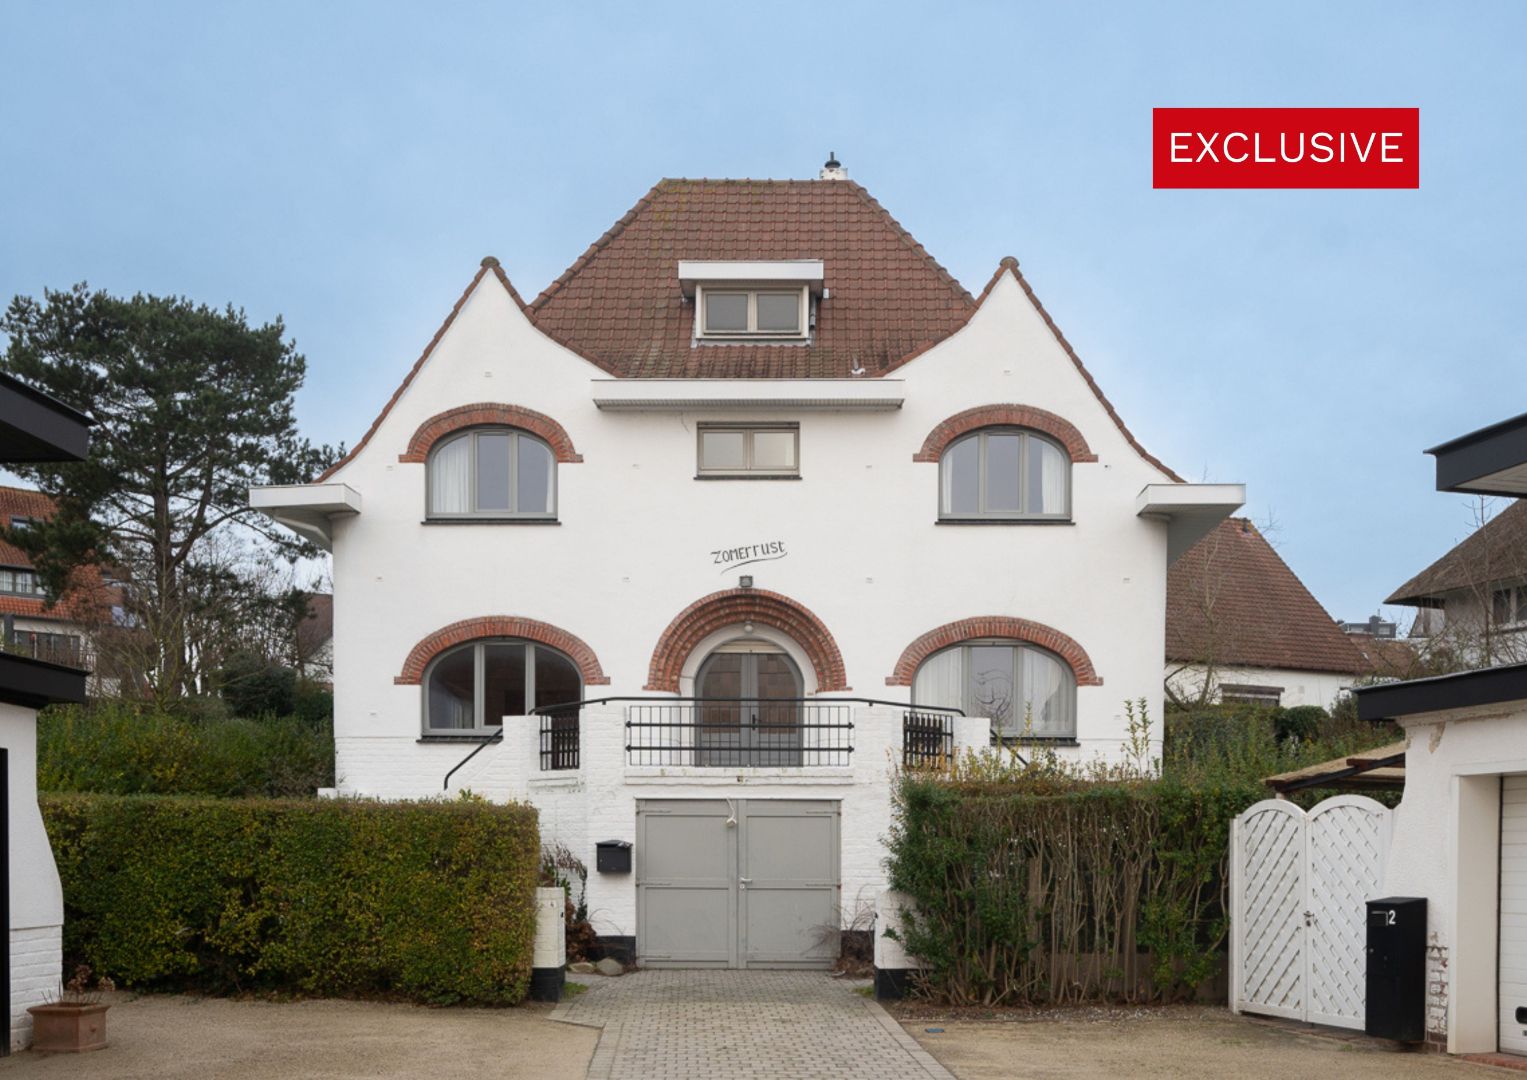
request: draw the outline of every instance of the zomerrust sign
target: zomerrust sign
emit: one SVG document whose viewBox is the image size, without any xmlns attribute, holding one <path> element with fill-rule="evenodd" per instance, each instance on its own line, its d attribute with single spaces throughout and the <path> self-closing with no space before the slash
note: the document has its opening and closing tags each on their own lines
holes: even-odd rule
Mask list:
<svg viewBox="0 0 1527 1080">
<path fill-rule="evenodd" d="M 773 561 L 784 558 L 788 554 L 783 540 L 771 540 L 742 546 L 711 550 L 713 564 L 721 568 L 722 573 L 750 564 L 766 561 Z"/>
</svg>

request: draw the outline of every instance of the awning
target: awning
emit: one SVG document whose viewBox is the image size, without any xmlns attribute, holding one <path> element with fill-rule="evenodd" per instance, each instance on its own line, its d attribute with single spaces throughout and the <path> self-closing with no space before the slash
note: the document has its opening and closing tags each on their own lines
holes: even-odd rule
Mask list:
<svg viewBox="0 0 1527 1080">
<path fill-rule="evenodd" d="M 1405 780 L 1404 760 L 1407 742 L 1402 741 L 1265 778 L 1263 782 L 1281 795 L 1312 788 L 1371 789 L 1403 789 Z"/>
<path fill-rule="evenodd" d="M 1168 564 L 1174 562 L 1245 503 L 1246 493 L 1244 484 L 1151 484 L 1144 487 L 1137 498 L 1137 515 L 1162 518 L 1168 521 Z"/>
<path fill-rule="evenodd" d="M 335 517 L 360 514 L 361 502 L 359 493 L 342 482 L 322 484 L 251 487 L 249 491 L 249 505 L 272 519 L 325 550 L 332 550 L 332 522 Z"/>
<path fill-rule="evenodd" d="M 837 379 L 611 379 L 591 379 L 590 388 L 595 406 L 602 410 L 659 411 L 705 410 L 824 409 L 854 411 L 887 411 L 901 408 L 905 398 L 904 380 L 877 378 Z"/>
</svg>

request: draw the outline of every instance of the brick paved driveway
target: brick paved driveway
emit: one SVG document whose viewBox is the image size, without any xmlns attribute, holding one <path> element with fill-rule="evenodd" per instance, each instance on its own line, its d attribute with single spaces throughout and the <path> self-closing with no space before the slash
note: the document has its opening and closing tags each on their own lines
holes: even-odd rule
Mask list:
<svg viewBox="0 0 1527 1080">
<path fill-rule="evenodd" d="M 594 982 L 587 992 L 557 1008 L 552 1019 L 603 1028 L 588 1073 L 589 1080 L 690 1080 L 954 1080 L 876 1004 L 853 991 L 856 984 L 818 972 L 698 971 L 644 971 Z"/>
</svg>

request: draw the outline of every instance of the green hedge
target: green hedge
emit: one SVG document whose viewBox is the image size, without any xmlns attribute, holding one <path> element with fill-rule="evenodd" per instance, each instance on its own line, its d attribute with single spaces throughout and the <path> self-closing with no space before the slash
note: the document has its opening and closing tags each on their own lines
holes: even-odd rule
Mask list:
<svg viewBox="0 0 1527 1080">
<path fill-rule="evenodd" d="M 40 790 L 136 794 L 181 794 L 229 797 L 262 796 L 280 797 L 313 796 L 318 787 L 333 786 L 334 749 L 330 718 L 270 717 L 253 720 L 213 715 L 179 715 L 160 713 L 127 703 L 105 702 L 86 707 L 55 707 L 44 711 L 38 719 L 38 781 Z"/>
<path fill-rule="evenodd" d="M 43 813 L 64 885 L 66 956 L 126 985 L 225 992 L 251 990 L 330 996 L 383 995 L 433 1003 L 515 1004 L 525 997 L 531 965 L 539 843 L 536 811 L 522 804 L 292 800 L 231 800 L 74 794 L 42 796 Z"/>
<path fill-rule="evenodd" d="M 910 952 L 924 960 L 923 988 L 935 998 L 957 1004 L 1049 1004 L 1090 1000 L 1153 1001 L 1187 998 L 1219 971 L 1226 932 L 1225 862 L 1230 820 L 1266 793 L 1259 785 L 1244 783 L 1190 787 L 1166 781 L 1083 783 L 1046 779 L 1035 785 L 907 775 L 899 780 L 888 864 L 892 886 L 910 896 L 916 907 L 900 935 Z"/>
</svg>

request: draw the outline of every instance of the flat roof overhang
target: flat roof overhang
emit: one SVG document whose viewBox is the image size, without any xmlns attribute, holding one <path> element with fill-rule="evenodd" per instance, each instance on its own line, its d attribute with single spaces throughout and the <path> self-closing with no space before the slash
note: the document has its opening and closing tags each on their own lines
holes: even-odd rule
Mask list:
<svg viewBox="0 0 1527 1080">
<path fill-rule="evenodd" d="M 681 260 L 678 264 L 678 277 L 684 295 L 694 297 L 697 284 L 808 285 L 815 294 L 821 295 L 824 276 L 824 264 L 822 260 Z"/>
<path fill-rule="evenodd" d="M 1353 688 L 1357 701 L 1358 719 L 1366 721 L 1393 720 L 1412 715 L 1502 704 L 1517 701 L 1527 702 L 1527 663 L 1522 663 L 1459 673 Z"/>
<path fill-rule="evenodd" d="M 332 524 L 335 517 L 359 515 L 361 508 L 360 494 L 344 483 L 319 484 L 251 487 L 248 494 L 249 505 L 300 536 L 314 543 L 324 550 L 332 550 Z"/>
<path fill-rule="evenodd" d="M 904 380 L 875 378 L 839 379 L 627 379 L 601 378 L 590 380 L 590 394 L 597 408 L 606 411 L 651 411 L 805 409 L 852 411 L 891 411 L 901 408 L 905 399 Z"/>
<path fill-rule="evenodd" d="M 1527 413 L 1447 441 L 1424 452 L 1436 457 L 1436 486 L 1439 491 L 1514 497 L 1527 496 Z"/>
<path fill-rule="evenodd" d="M 89 427 L 95 422 L 89 416 L 37 390 L 8 374 L 0 373 L 0 461 L 22 463 L 83 460 L 87 455 L 89 447 Z"/>
<path fill-rule="evenodd" d="M 86 700 L 86 671 L 47 662 L 16 654 L 0 653 L 0 702 L 35 709 L 51 704 L 82 703 Z"/>
<path fill-rule="evenodd" d="M 1144 487 L 1137 498 L 1137 516 L 1166 519 L 1168 525 L 1168 564 L 1173 563 L 1246 502 L 1245 484 L 1151 484 Z"/>
</svg>

